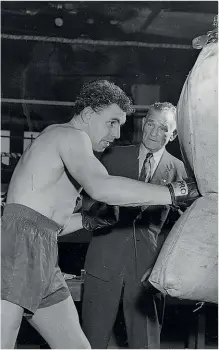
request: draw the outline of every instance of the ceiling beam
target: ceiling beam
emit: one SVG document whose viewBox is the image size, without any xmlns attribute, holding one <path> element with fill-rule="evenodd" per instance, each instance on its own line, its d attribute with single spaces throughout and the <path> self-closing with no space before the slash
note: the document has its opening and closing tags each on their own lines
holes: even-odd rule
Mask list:
<svg viewBox="0 0 219 350">
<path fill-rule="evenodd" d="M 207 14 L 213 13 L 217 14 L 218 12 L 218 1 L 162 1 L 163 5 L 162 7 L 168 11 L 173 12 L 183 12 L 194 13 L 192 12 L 199 13 L 209 13 Z"/>
<path fill-rule="evenodd" d="M 160 12 L 162 9 L 162 1 L 160 4 L 156 4 L 156 6 L 152 11 L 147 18 L 145 22 L 141 28 L 141 31 L 146 31 L 149 26 L 157 16 Z"/>
</svg>

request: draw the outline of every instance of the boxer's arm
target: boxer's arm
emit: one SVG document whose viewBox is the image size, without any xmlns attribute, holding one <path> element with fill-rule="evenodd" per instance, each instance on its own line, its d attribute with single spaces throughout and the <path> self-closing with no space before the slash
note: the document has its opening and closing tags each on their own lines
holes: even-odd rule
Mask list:
<svg viewBox="0 0 219 350">
<path fill-rule="evenodd" d="M 60 236 L 62 236 L 82 229 L 83 228 L 82 221 L 82 217 L 81 213 L 75 213 L 71 215 L 69 219 L 67 219 L 66 224 L 65 223 L 64 228 L 59 235 Z"/>
<path fill-rule="evenodd" d="M 59 141 L 59 149 L 60 157 L 70 173 L 92 198 L 98 201 L 106 203 L 110 205 L 130 206 L 165 204 L 171 204 L 171 196 L 167 187 L 150 184 L 146 184 L 142 182 L 124 177 L 110 176 L 104 167 L 94 155 L 92 149 L 91 141 L 87 134 L 84 132 L 72 129 L 64 133 Z"/>
</svg>

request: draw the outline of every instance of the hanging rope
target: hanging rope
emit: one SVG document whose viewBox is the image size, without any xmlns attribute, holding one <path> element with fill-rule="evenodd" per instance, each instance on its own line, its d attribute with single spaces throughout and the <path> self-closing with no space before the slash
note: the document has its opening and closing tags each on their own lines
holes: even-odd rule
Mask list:
<svg viewBox="0 0 219 350">
<path fill-rule="evenodd" d="M 45 42 L 76 45 L 82 45 L 105 46 L 133 47 L 150 48 L 173 49 L 182 49 L 189 50 L 193 49 L 191 45 L 174 44 L 162 43 L 151 43 L 132 41 L 125 41 L 103 40 L 81 39 L 72 39 L 60 37 L 37 36 L 33 35 L 17 35 L 7 34 L 1 33 L 1 39 L 16 40 L 32 41 Z"/>
<path fill-rule="evenodd" d="M 47 105 L 62 106 L 74 106 L 75 104 L 74 102 L 64 101 L 58 101 L 46 100 L 28 99 L 24 99 L 6 98 L 1 98 L 1 102 L 3 103 L 7 103 L 26 104 L 43 105 Z"/>
<path fill-rule="evenodd" d="M 22 106 L 24 115 L 26 118 L 28 127 L 30 132 L 33 131 L 33 125 L 30 115 L 30 110 L 29 112 L 27 104 L 23 104 Z M 25 83 L 27 76 L 27 66 L 23 72 L 22 87 L 22 96 L 25 96 Z"/>
<path fill-rule="evenodd" d="M 6 103 L 25 104 L 42 105 L 61 106 L 66 106 L 70 107 L 75 105 L 75 102 L 65 101 L 46 100 L 28 99 L 22 99 L 8 98 L 4 98 L 5 97 L 1 98 L 1 100 L 2 103 Z M 133 105 L 133 108 L 137 111 L 143 111 L 148 110 L 149 106 L 147 105 Z"/>
</svg>

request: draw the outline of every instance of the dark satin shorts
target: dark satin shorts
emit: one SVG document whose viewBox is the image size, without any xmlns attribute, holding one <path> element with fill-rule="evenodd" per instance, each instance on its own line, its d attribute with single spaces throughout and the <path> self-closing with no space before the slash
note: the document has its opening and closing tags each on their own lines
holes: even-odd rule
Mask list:
<svg viewBox="0 0 219 350">
<path fill-rule="evenodd" d="M 57 223 L 28 207 L 18 204 L 7 204 L 4 209 L 3 215 L 1 221 L 1 299 L 6 300 L 15 304 L 34 314 L 37 309 L 50 306 L 64 300 L 70 296 L 69 290 L 58 265 L 58 256 L 57 235 L 62 229 Z"/>
</svg>

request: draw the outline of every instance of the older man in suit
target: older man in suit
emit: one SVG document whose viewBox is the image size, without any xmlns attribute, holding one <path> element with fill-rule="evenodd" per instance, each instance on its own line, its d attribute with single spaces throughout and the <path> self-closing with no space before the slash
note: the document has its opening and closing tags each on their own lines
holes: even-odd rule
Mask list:
<svg viewBox="0 0 219 350">
<path fill-rule="evenodd" d="M 94 234 L 88 249 L 85 264 L 86 275 L 85 280 L 82 313 L 82 327 L 93 348 L 107 348 L 108 344 L 116 318 L 121 298 L 123 301 L 123 309 L 129 348 L 160 348 L 160 340 L 161 320 L 164 307 L 163 297 L 152 288 L 145 288 L 141 282 L 142 276 L 150 270 L 155 262 L 162 244 L 162 229 L 171 211 L 170 206 L 148 206 L 139 208 L 120 208 L 119 222 L 112 228 L 108 230 L 97 230 Z M 122 146 L 116 146 L 106 151 L 102 157 L 102 162 L 107 169 L 110 175 L 124 176 L 155 184 L 163 185 L 186 178 L 186 172 L 182 162 L 167 152 L 165 146 L 176 137 L 176 109 L 171 103 L 165 102 L 152 105 L 143 121 L 143 137 L 140 145 Z"/>
</svg>

